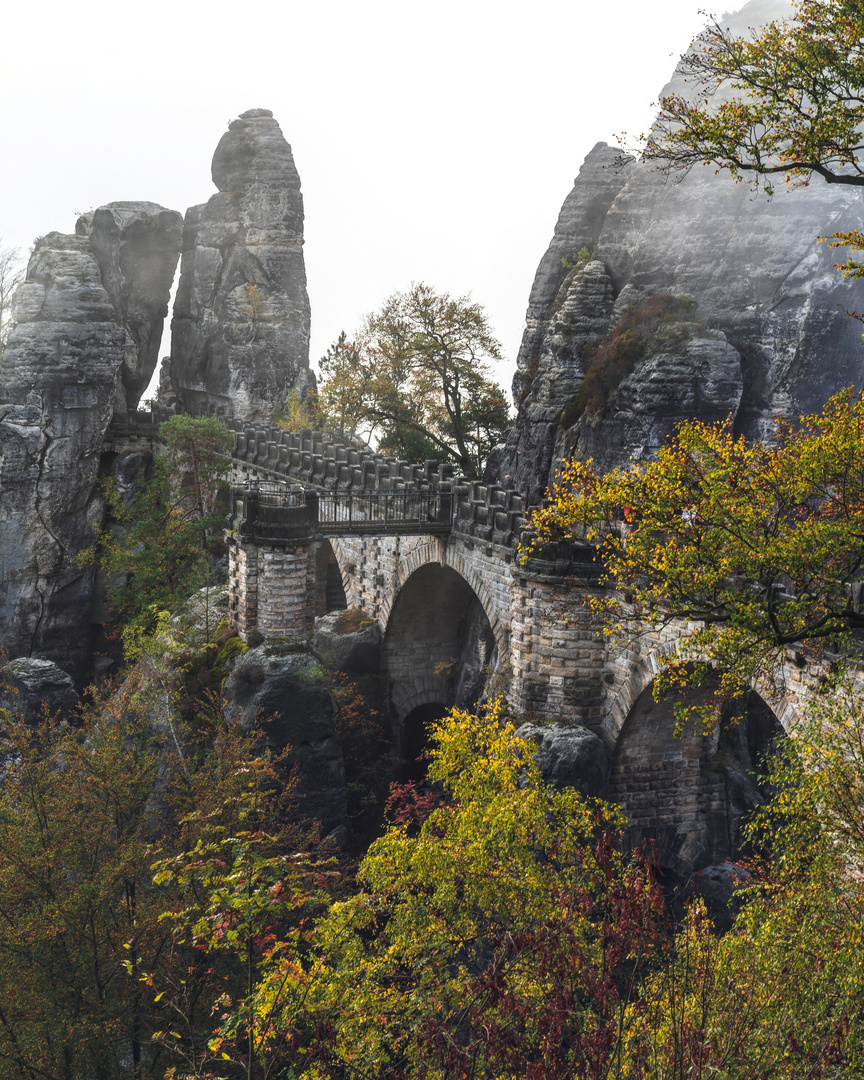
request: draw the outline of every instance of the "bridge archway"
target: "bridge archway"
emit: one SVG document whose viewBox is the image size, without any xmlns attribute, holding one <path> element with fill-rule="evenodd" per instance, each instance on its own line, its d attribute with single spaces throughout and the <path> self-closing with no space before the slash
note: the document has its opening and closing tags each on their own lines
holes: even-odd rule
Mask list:
<svg viewBox="0 0 864 1080">
<path fill-rule="evenodd" d="M 767 702 L 755 691 L 731 704 L 707 734 L 691 721 L 676 732 L 675 700 L 654 701 L 652 680 L 641 690 L 619 732 L 614 748 L 609 796 L 622 807 L 628 818 L 628 839 L 632 846 L 648 838 L 656 843 L 659 860 L 673 886 L 686 880 L 693 871 L 735 859 L 741 853 L 743 821 L 749 811 L 766 800 L 768 793 L 755 776 L 764 758 L 776 752 L 786 733 Z M 711 687 L 689 690 L 685 700 L 691 706 L 707 701 Z"/>
<path fill-rule="evenodd" d="M 395 740 L 399 756 L 405 759 L 416 739 L 405 722 L 412 716 L 419 724 L 425 724 L 436 710 L 441 714 L 452 706 L 471 708 L 480 699 L 485 683 L 487 670 L 496 664 L 497 646 L 491 622 L 483 604 L 472 587 L 456 570 L 439 562 L 430 562 L 414 570 L 403 584 L 390 609 L 384 638 L 382 658 L 389 689 L 390 703 L 395 723 Z"/>
</svg>

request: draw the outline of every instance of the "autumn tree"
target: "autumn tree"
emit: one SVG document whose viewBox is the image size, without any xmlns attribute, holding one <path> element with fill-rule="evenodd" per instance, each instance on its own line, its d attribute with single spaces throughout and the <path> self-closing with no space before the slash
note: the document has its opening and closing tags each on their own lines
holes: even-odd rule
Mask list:
<svg viewBox="0 0 864 1080">
<path fill-rule="evenodd" d="M 329 426 L 346 437 L 360 436 L 386 452 L 411 460 L 433 459 L 452 462 L 468 477 L 480 476 L 491 448 L 501 441 L 509 424 L 509 411 L 504 392 L 492 379 L 492 363 L 501 359 L 501 346 L 493 335 L 483 308 L 466 297 L 454 298 L 423 284 L 414 284 L 409 291 L 392 295 L 379 311 L 368 316 L 352 340 L 342 334 L 319 363 L 323 380 L 319 397 Z"/>
<path fill-rule="evenodd" d="M 516 738 L 498 703 L 476 715 L 455 710 L 436 730 L 429 771 L 430 782 L 440 788 L 439 805 L 418 825 L 394 825 L 371 847 L 359 870 L 357 896 L 335 904 L 320 922 L 304 974 L 304 999 L 298 998 L 298 974 L 277 962 L 261 991 L 261 1009 L 269 1009 L 287 980 L 293 988 L 275 1019 L 278 1025 L 312 1034 L 294 1067 L 305 1076 L 431 1077 L 597 1078 L 613 1074 L 620 1055 L 623 1015 L 641 973 L 663 949 L 663 900 L 644 859 L 624 856 L 618 845 L 622 819 L 616 809 L 587 800 L 572 788 L 559 792 L 545 785 L 525 743 Z"/>
<path fill-rule="evenodd" d="M 709 162 L 738 180 L 747 179 L 771 194 L 777 177 L 793 185 L 808 185 L 814 175 L 830 184 L 864 186 L 864 10 L 859 0 L 796 0 L 792 17 L 752 31 L 749 37 L 736 37 L 715 20 L 696 40 L 678 68 L 693 87 L 692 92 L 670 94 L 660 100 L 660 111 L 644 150 L 644 157 L 674 168 Z M 846 245 L 855 250 L 864 246 L 860 231 L 835 235 L 833 246 Z M 864 271 L 852 258 L 840 270 L 857 277 Z"/>
<path fill-rule="evenodd" d="M 159 823 L 161 809 L 153 797 L 158 762 L 146 722 L 134 701 L 136 689 L 131 683 L 116 699 L 78 717 L 79 727 L 56 723 L 47 715 L 35 729 L 23 724 L 11 708 L 3 717 L 4 778 L 0 790 L 0 1077 L 57 1080 L 76 1076 L 123 1077 L 147 1059 L 145 1014 L 152 1001 L 143 985 L 126 978 L 127 960 L 158 955 L 166 945 L 167 930 L 159 924 L 160 904 L 149 889 L 150 840 Z"/>
<path fill-rule="evenodd" d="M 550 490 L 548 504 L 532 515 L 533 539 L 526 538 L 522 556 L 549 542 L 564 540 L 596 544 L 610 590 L 592 602 L 609 629 L 627 636 L 683 619 L 695 627 L 661 681 L 661 685 L 691 670 L 693 662 L 709 661 L 721 670 L 721 693 L 735 694 L 759 681 L 780 684 L 789 649 L 797 652 L 801 663 L 829 648 L 833 654 L 856 653 L 856 634 L 864 625 L 861 590 L 864 579 L 864 396 L 847 391 L 833 397 L 821 413 L 802 417 L 799 424 L 777 420 L 771 441 L 756 444 L 734 434 L 730 424 L 684 423 L 653 460 L 599 475 L 590 462 L 571 461 Z"/>
<path fill-rule="evenodd" d="M 739 914 L 730 931 L 718 937 L 700 904 L 693 905 L 676 936 L 675 946 L 640 984 L 638 1009 L 632 1007 L 626 1025 L 625 1076 L 672 1079 L 722 1077 L 728 1080 L 822 1078 L 860 1075 L 864 1055 L 864 1019 L 860 1006 L 864 989 L 864 891 L 858 869 L 864 858 L 864 772 L 864 716 L 860 698 L 849 681 L 839 678 L 814 699 L 783 754 L 772 758 L 768 774 L 776 796 L 752 816 L 744 831 L 750 848 L 762 853 L 740 871 Z"/>
</svg>

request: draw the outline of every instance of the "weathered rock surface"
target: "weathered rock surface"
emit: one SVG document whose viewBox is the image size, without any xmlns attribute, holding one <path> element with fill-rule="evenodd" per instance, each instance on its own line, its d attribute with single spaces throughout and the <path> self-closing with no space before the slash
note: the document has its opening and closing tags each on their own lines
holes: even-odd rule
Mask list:
<svg viewBox="0 0 864 1080">
<path fill-rule="evenodd" d="M 537 748 L 533 756 L 546 782 L 559 789 L 574 787 L 586 796 L 602 798 L 606 795 L 610 771 L 610 763 L 605 745 L 597 735 L 586 728 L 557 725 L 547 725 L 524 724 L 515 731 L 517 737 L 535 744 Z"/>
<path fill-rule="evenodd" d="M 115 312 L 86 237 L 52 233 L 38 241 L 28 267 L 26 280 L 14 297 L 13 316 L 17 321 L 3 353 L 0 378 L 0 641 L 10 655 L 51 659 L 80 682 L 87 677 L 90 665 L 92 568 L 78 566 L 76 555 L 94 542 L 94 525 L 102 519 L 103 507 L 95 488 L 103 439 L 113 414 L 127 342 L 127 332 L 115 322 Z"/>
<path fill-rule="evenodd" d="M 519 404 L 533 382 L 535 367 L 542 355 L 546 342 L 550 311 L 565 281 L 573 276 L 563 260 L 571 261 L 585 247 L 593 254 L 610 207 L 632 171 L 634 162 L 619 151 L 600 141 L 588 154 L 561 209 L 552 240 L 538 267 L 531 290 L 526 318 L 526 328 L 520 348 L 513 383 L 513 398 Z"/>
<path fill-rule="evenodd" d="M 296 766 L 300 777 L 299 793 L 302 798 L 300 814 L 319 821 L 325 834 L 343 823 L 346 816 L 346 800 L 344 766 L 341 743 L 334 727 L 334 704 L 319 661 L 312 651 L 301 646 L 266 644 L 249 651 L 238 660 L 224 687 L 224 717 L 248 730 L 258 723 L 269 746 L 275 750 L 291 747 L 288 762 Z"/>
<path fill-rule="evenodd" d="M 531 357 L 522 383 L 525 393 L 516 422 L 510 432 L 499 463 L 498 481 L 506 487 L 515 487 L 527 496 L 529 505 L 540 502 L 553 471 L 556 445 L 566 427 L 562 422 L 562 416 L 582 384 L 591 349 L 599 344 L 613 317 L 615 294 L 612 282 L 602 262 L 593 259 L 584 266 L 567 272 L 553 302 L 547 307 L 543 321 L 530 315 L 520 356 L 530 349 Z M 551 280 L 551 270 L 541 265 L 542 283 Z"/>
<path fill-rule="evenodd" d="M 8 710 L 15 717 L 30 725 L 37 724 L 45 715 L 69 720 L 78 700 L 71 677 L 54 663 L 44 660 L 29 658 L 19 658 L 9 662 L 4 668 L 0 685 L 0 707 Z"/>
<path fill-rule="evenodd" d="M 535 503 L 552 478 L 560 452 L 573 447 L 580 456 L 599 456 L 605 465 L 624 464 L 635 449 L 650 453 L 668 429 L 682 381 L 689 384 L 688 404 L 674 410 L 675 419 L 732 414 L 736 429 L 751 437 L 764 437 L 774 417 L 819 409 L 830 395 L 846 385 L 864 383 L 864 353 L 858 324 L 843 312 L 864 307 L 864 284 L 841 278 L 833 269 L 835 254 L 816 238 L 860 225 L 863 197 L 858 189 L 824 184 L 816 177 L 808 188 L 780 188 L 771 201 L 707 167 L 669 177 L 653 163 L 632 163 L 615 174 L 619 183 L 598 230 L 604 200 L 590 201 L 594 188 L 590 164 L 615 153 L 602 145 L 591 152 L 562 211 L 552 244 L 541 262 L 532 292 L 514 388 L 519 414 L 505 446 L 493 458 L 487 478 L 519 487 Z M 574 400 L 579 348 L 595 344 L 597 331 L 593 324 L 582 342 L 578 328 L 561 349 L 561 311 L 567 309 L 571 292 L 585 288 L 579 277 L 556 269 L 562 250 L 576 251 L 585 234 L 597 230 L 594 255 L 606 269 L 618 304 L 608 323 L 620 313 L 622 296 L 628 303 L 659 294 L 685 295 L 698 303 L 698 316 L 709 329 L 721 332 L 740 357 L 740 394 L 732 354 L 713 347 L 708 358 L 691 357 L 690 371 L 682 371 L 680 357 L 644 364 L 609 402 L 610 422 L 597 424 L 596 417 L 576 417 L 566 406 Z M 755 0 L 723 21 L 736 33 L 746 35 L 748 27 L 784 14 L 790 7 L 770 0 Z M 663 92 L 693 93 L 678 72 Z M 718 403 L 723 384 L 728 384 L 732 395 L 725 411 Z M 559 409 L 558 432 L 551 438 L 552 403 Z M 717 386 L 701 389 L 702 382 L 716 378 Z"/>
<path fill-rule="evenodd" d="M 598 469 L 605 471 L 629 459 L 650 460 L 678 423 L 695 416 L 708 423 L 722 421 L 738 411 L 743 391 L 741 358 L 722 332 L 700 329 L 693 324 L 690 340 L 665 346 L 660 342 L 658 352 L 646 359 L 633 374 L 625 378 L 602 414 L 587 414 L 569 430 L 559 426 L 552 460 L 578 455 L 584 459 L 593 458 Z"/>
<path fill-rule="evenodd" d="M 212 163 L 212 178 L 219 191 L 205 204 L 186 212 L 180 282 L 172 320 L 171 375 L 173 389 L 187 410 L 194 413 L 215 409 L 248 420 L 269 421 L 291 388 L 303 392 L 315 382 L 308 363 L 310 314 L 303 254 L 303 200 L 291 149 L 270 111 L 254 108 L 233 121 L 218 145 Z"/>
<path fill-rule="evenodd" d="M 357 675 L 377 674 L 380 670 L 382 633 L 379 624 L 372 620 L 363 628 L 348 632 L 340 628 L 345 621 L 341 613 L 332 613 L 315 619 L 315 647 L 329 668 L 348 674 Z"/>
<path fill-rule="evenodd" d="M 99 265 L 102 283 L 112 301 L 117 321 L 127 329 L 132 341 L 125 354 L 122 374 L 127 410 L 134 411 L 155 370 L 171 288 L 180 254 L 183 228 L 182 214 L 151 202 L 127 201 L 110 203 L 78 218 L 76 234 L 89 237 L 92 251 Z"/>
</svg>

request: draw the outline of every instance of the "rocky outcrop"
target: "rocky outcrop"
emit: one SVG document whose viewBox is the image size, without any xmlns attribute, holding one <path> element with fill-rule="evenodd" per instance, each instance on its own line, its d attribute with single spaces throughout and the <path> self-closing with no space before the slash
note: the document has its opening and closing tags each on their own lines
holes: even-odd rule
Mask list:
<svg viewBox="0 0 864 1080">
<path fill-rule="evenodd" d="M 585 459 L 593 459 L 598 470 L 606 471 L 626 461 L 652 459 L 678 423 L 695 416 L 708 423 L 723 421 L 738 411 L 743 393 L 741 358 L 722 332 L 701 329 L 692 323 L 687 340 L 664 343 L 661 332 L 655 335 L 656 351 L 639 365 L 637 371 L 625 378 L 603 411 L 586 413 L 574 427 L 558 426 L 553 461 L 578 455 Z"/>
<path fill-rule="evenodd" d="M 522 491 L 530 505 L 538 503 L 544 494 L 553 466 L 556 443 L 567 426 L 561 419 L 581 388 L 591 350 L 599 344 L 613 317 L 615 295 L 612 283 L 602 262 L 592 260 L 565 273 L 554 302 L 547 308 L 544 320 L 529 320 L 522 352 L 526 351 L 526 342 L 530 342 L 531 359 L 521 383 L 514 379 L 514 388 L 521 384 L 525 391 L 516 422 L 510 431 L 499 462 L 498 483 Z M 552 275 L 540 265 L 544 282 Z"/>
<path fill-rule="evenodd" d="M 6 665 L 0 673 L 0 709 L 6 709 L 17 720 L 32 726 L 44 718 L 68 720 L 72 717 L 78 698 L 71 677 L 54 663 L 42 659 L 19 658 Z"/>
<path fill-rule="evenodd" d="M 609 208 L 625 183 L 634 163 L 630 157 L 602 142 L 596 144 L 585 160 L 561 209 L 552 240 L 538 267 L 529 298 L 525 331 L 517 359 L 517 369 L 513 381 L 513 395 L 518 405 L 530 388 L 546 343 L 549 315 L 563 284 L 572 282 L 572 264 L 584 248 L 592 255 L 602 231 Z"/>
<path fill-rule="evenodd" d="M 219 191 L 206 204 L 191 208 L 186 214 L 180 280 L 172 324 L 171 377 L 174 392 L 187 410 L 194 413 L 216 409 L 243 419 L 269 421 L 290 390 L 302 393 L 315 382 L 308 365 L 310 314 L 303 255 L 303 200 L 291 150 L 270 111 L 254 108 L 233 121 L 217 147 L 212 164 L 212 178 Z"/>
<path fill-rule="evenodd" d="M 731 413 L 737 430 L 753 438 L 764 437 L 775 417 L 819 409 L 830 394 L 847 385 L 864 383 L 864 356 L 858 324 L 843 312 L 864 308 L 864 284 L 841 278 L 832 267 L 836 256 L 816 237 L 857 227 L 863 210 L 860 190 L 814 180 L 808 188 L 782 188 L 770 201 L 708 167 L 669 177 L 654 163 L 632 163 L 617 173 L 619 185 L 597 229 L 602 203 L 590 204 L 592 162 L 614 153 L 603 146 L 594 148 L 565 205 L 552 244 L 540 264 L 532 293 L 514 387 L 519 414 L 505 446 L 494 456 L 486 479 L 516 486 L 536 502 L 554 475 L 557 458 L 568 449 L 611 465 L 624 464 L 634 452 L 649 456 L 675 421 L 689 415 L 710 420 Z M 677 354 L 645 361 L 609 400 L 603 416 L 582 414 L 576 407 L 579 351 L 596 345 L 597 325 L 570 333 L 566 350 L 561 348 L 562 312 L 583 300 L 570 295 L 585 288 L 579 276 L 553 271 L 563 248 L 573 249 L 591 230 L 598 230 L 593 255 L 606 271 L 617 303 L 606 324 L 611 329 L 623 306 L 661 294 L 686 296 L 696 302 L 699 320 L 709 329 L 725 335 L 726 347 L 716 335 L 694 343 L 688 357 Z M 724 22 L 736 34 L 789 10 L 771 0 L 754 0 Z M 678 72 L 665 92 L 693 93 Z M 559 413 L 554 439 L 550 428 L 553 399 Z M 740 376 L 736 373 L 733 349 L 740 357 Z M 730 397 L 726 409 L 721 400 L 728 387 Z"/>
<path fill-rule="evenodd" d="M 102 518 L 102 503 L 95 489 L 103 438 L 114 412 L 127 343 L 127 332 L 115 322 L 115 309 L 101 282 L 101 274 L 87 237 L 52 233 L 38 241 L 28 266 L 26 281 L 16 293 L 13 306 L 14 327 L 3 354 L 0 379 L 0 641 L 9 655 L 52 659 L 80 683 L 89 674 L 91 637 L 90 606 L 93 583 L 93 569 L 78 564 L 77 555 L 95 541 L 94 527 Z"/>
<path fill-rule="evenodd" d="M 250 730 L 258 724 L 269 747 L 275 751 L 288 750 L 287 765 L 295 767 L 299 779 L 300 815 L 319 822 L 325 834 L 344 823 L 346 816 L 345 774 L 341 743 L 335 729 L 333 699 L 321 664 L 314 652 L 302 646 L 279 644 L 266 644 L 249 651 L 239 659 L 225 684 L 223 713 L 226 719 Z"/>
<path fill-rule="evenodd" d="M 353 675 L 365 675 L 376 674 L 380 671 L 382 635 L 380 625 L 372 619 L 357 620 L 356 624 L 347 620 L 344 613 L 338 611 L 315 619 L 315 648 L 330 669 Z"/>
<path fill-rule="evenodd" d="M 605 745 L 597 735 L 586 728 L 557 725 L 524 724 L 515 731 L 516 736 L 537 746 L 533 756 L 545 782 L 559 789 L 574 787 L 584 795 L 601 798 L 606 796 L 610 771 L 610 764 Z"/>
<path fill-rule="evenodd" d="M 78 218 L 76 234 L 89 237 L 92 251 L 99 265 L 102 284 L 112 301 L 116 320 L 128 331 L 130 338 L 124 359 L 122 376 L 126 408 L 134 412 L 156 368 L 171 288 L 180 254 L 183 225 L 182 214 L 150 202 L 128 201 L 110 203 Z"/>
</svg>

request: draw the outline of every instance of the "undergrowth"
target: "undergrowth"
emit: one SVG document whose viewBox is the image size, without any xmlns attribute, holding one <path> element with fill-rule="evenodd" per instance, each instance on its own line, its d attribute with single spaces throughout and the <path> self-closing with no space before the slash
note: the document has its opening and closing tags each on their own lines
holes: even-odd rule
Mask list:
<svg viewBox="0 0 864 1080">
<path fill-rule="evenodd" d="M 696 303 L 687 297 L 661 294 L 627 307 L 617 322 L 606 334 L 590 358 L 582 385 L 575 399 L 562 412 L 560 422 L 562 427 L 569 427 L 582 413 L 602 413 L 614 392 L 642 361 L 660 352 L 675 348 L 693 337 Z"/>
</svg>

